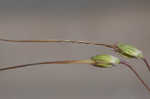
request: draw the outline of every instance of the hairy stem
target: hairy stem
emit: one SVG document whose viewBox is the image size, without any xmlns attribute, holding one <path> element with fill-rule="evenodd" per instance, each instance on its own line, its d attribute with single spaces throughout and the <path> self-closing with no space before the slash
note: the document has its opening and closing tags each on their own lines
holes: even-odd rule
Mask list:
<svg viewBox="0 0 150 99">
<path fill-rule="evenodd" d="M 112 45 L 100 43 L 93 42 L 87 41 L 82 41 L 68 40 L 14 40 L 4 39 L 0 39 L 0 41 L 10 42 L 14 42 L 15 44 L 15 42 L 24 43 L 53 43 L 51 42 L 56 43 L 72 43 L 81 44 L 94 45 L 98 45 L 107 47 L 112 48 L 114 48 L 114 46 Z"/>
<path fill-rule="evenodd" d="M 147 60 L 146 58 L 142 58 L 142 59 L 146 65 L 150 73 L 150 65 Z"/>
<path fill-rule="evenodd" d="M 119 63 L 122 64 L 129 68 L 136 76 L 144 86 L 150 93 L 150 88 L 149 87 L 140 76 L 133 67 L 126 62 L 122 61 Z"/>
<path fill-rule="evenodd" d="M 54 61 L 40 62 L 28 64 L 18 65 L 12 66 L 1 68 L 0 67 L 0 71 L 4 71 L 14 69 L 26 67 L 32 66 L 36 66 L 42 64 L 95 64 L 95 62 L 89 59 L 85 60 L 70 60 L 58 61 Z"/>
</svg>

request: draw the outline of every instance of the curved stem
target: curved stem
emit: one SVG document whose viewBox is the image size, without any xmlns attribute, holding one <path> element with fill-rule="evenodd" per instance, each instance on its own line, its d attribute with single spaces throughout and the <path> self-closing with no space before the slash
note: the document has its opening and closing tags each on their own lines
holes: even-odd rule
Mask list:
<svg viewBox="0 0 150 99">
<path fill-rule="evenodd" d="M 68 40 L 14 40 L 4 39 L 0 39 L 0 41 L 10 42 L 14 42 L 15 44 L 15 42 L 24 43 L 53 43 L 51 42 L 56 43 L 71 43 L 82 44 L 95 45 L 106 46 L 104 47 L 114 48 L 114 46 L 112 45 L 100 43 L 93 42 L 87 41 L 82 41 Z"/>
<path fill-rule="evenodd" d="M 26 67 L 38 65 L 43 64 L 94 64 L 95 62 L 89 59 L 85 60 L 71 60 L 57 61 L 50 61 L 40 62 L 28 64 L 18 65 L 12 66 L 1 68 L 0 67 L 0 71 L 4 71 L 14 69 Z"/>
<path fill-rule="evenodd" d="M 146 65 L 150 73 L 150 65 L 147 60 L 146 58 L 142 58 L 142 59 Z"/>
<path fill-rule="evenodd" d="M 140 76 L 133 67 L 126 62 L 122 61 L 119 63 L 122 64 L 128 67 L 136 76 L 144 86 L 150 93 L 150 88 L 149 87 Z"/>
</svg>

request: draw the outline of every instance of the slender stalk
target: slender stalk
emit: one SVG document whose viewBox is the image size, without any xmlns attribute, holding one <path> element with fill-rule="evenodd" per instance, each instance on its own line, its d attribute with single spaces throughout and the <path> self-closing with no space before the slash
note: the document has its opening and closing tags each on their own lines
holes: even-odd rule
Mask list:
<svg viewBox="0 0 150 99">
<path fill-rule="evenodd" d="M 119 63 L 122 64 L 129 68 L 136 76 L 144 86 L 150 93 L 150 88 L 149 87 L 140 76 L 132 66 L 126 62 L 122 61 Z"/>
<path fill-rule="evenodd" d="M 95 62 L 89 59 L 85 60 L 70 60 L 58 61 L 54 61 L 40 62 L 28 64 L 18 65 L 12 66 L 1 68 L 0 67 L 0 71 L 4 71 L 14 69 L 26 67 L 32 66 L 36 66 L 42 64 L 94 64 Z"/>
<path fill-rule="evenodd" d="M 0 41 L 11 42 L 12 42 L 16 43 L 14 42 L 18 43 L 16 42 L 23 43 L 53 43 L 51 42 L 56 43 L 72 43 L 81 44 L 94 45 L 98 45 L 107 47 L 112 48 L 114 48 L 114 46 L 112 45 L 100 43 L 86 41 L 82 41 L 68 40 L 14 40 L 4 39 L 0 39 Z"/>
<path fill-rule="evenodd" d="M 150 73 L 150 65 L 147 60 L 146 58 L 142 58 L 143 61 L 146 65 Z"/>
</svg>

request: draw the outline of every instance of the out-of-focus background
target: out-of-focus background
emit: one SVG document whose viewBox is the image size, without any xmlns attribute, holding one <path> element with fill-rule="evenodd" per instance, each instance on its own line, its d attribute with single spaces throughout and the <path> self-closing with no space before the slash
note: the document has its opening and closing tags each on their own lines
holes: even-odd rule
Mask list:
<svg viewBox="0 0 150 99">
<path fill-rule="evenodd" d="M 40 39 L 40 40 L 53 39 L 62 39 L 78 40 L 93 41 L 112 44 L 118 42 L 122 42 L 131 44 L 143 50 L 145 57 L 150 60 L 150 4 L 149 0 L 0 0 L 0 38 L 13 39 L 35 40 Z M 136 78 L 133 73 L 122 65 L 118 65 L 115 67 L 106 69 L 96 68 L 89 65 L 69 64 L 67 65 L 42 65 L 35 67 L 31 67 L 8 71 L 0 72 L 0 95 L 1 99 L 150 99 L 150 94 Z M 0 42 L 0 66 L 2 67 L 43 61 L 47 61 L 71 59 L 86 59 L 97 54 L 110 54 L 117 55 L 109 49 L 103 47 L 72 44 L 55 44 L 57 43 L 49 44 L 36 44 L 32 43 L 28 44 Z M 150 87 L 150 74 L 147 69 L 141 61 L 133 60 L 127 60 L 131 62 L 146 82 Z"/>
</svg>

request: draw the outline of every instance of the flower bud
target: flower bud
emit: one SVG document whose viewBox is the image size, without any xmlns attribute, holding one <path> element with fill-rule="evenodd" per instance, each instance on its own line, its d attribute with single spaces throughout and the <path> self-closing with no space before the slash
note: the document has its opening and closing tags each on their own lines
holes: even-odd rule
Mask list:
<svg viewBox="0 0 150 99">
<path fill-rule="evenodd" d="M 95 61 L 95 64 L 93 64 L 99 67 L 104 67 L 105 68 L 112 67 L 113 64 L 119 64 L 120 63 L 120 59 L 119 59 L 116 57 L 109 55 L 97 55 L 90 58 L 94 61 Z"/>
<path fill-rule="evenodd" d="M 141 51 L 133 46 L 125 44 L 120 43 L 118 44 L 117 45 L 118 49 L 121 54 L 130 58 L 143 58 L 143 54 L 142 51 Z"/>
</svg>

